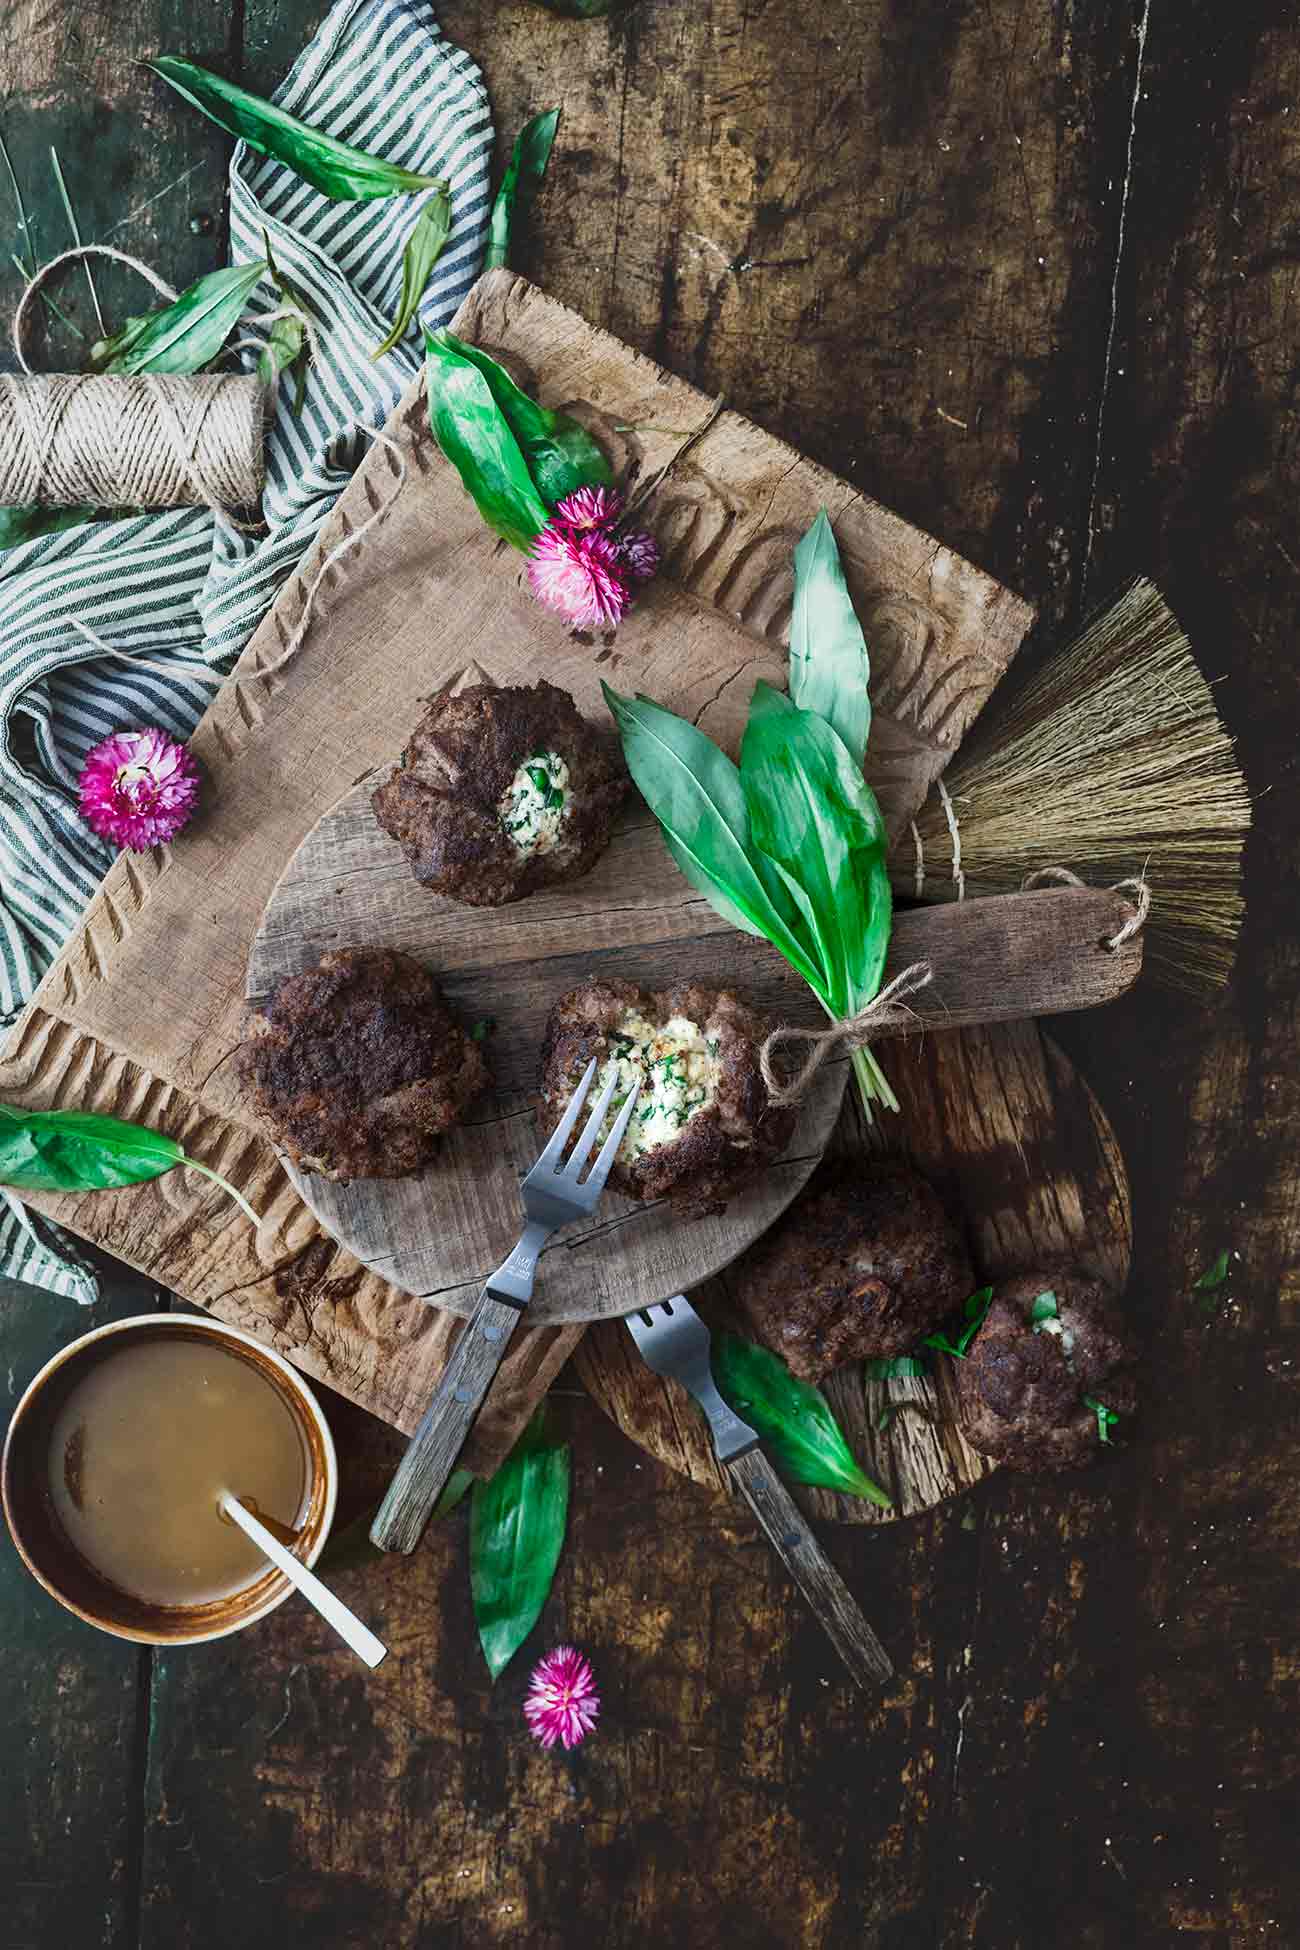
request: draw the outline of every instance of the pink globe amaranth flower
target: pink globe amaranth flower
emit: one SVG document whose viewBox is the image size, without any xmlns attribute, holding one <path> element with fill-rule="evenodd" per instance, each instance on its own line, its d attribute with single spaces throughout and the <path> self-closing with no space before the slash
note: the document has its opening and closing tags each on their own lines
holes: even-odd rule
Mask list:
<svg viewBox="0 0 1300 1950">
<path fill-rule="evenodd" d="M 533 1736 L 548 1750 L 558 1741 L 567 1749 L 574 1747 L 594 1728 L 599 1711 L 599 1698 L 589 1661 L 573 1647 L 562 1646 L 546 1655 L 533 1670 L 523 1710 Z"/>
<path fill-rule="evenodd" d="M 618 544 L 600 532 L 574 533 L 551 523 L 534 540 L 527 573 L 534 594 L 544 605 L 560 614 L 573 627 L 616 628 L 631 603 L 630 586 L 620 560 Z"/>
<path fill-rule="evenodd" d="M 197 806 L 200 772 L 188 749 L 155 726 L 115 733 L 89 752 L 79 776 L 79 808 L 82 818 L 100 836 L 123 848 L 141 852 L 171 839 L 186 824 Z"/>
<path fill-rule="evenodd" d="M 622 495 L 611 489 L 587 486 L 576 490 L 556 504 L 552 517 L 553 521 L 579 532 L 608 530 L 612 528 L 622 514 L 624 504 Z"/>
<path fill-rule="evenodd" d="M 648 581 L 656 574 L 660 560 L 660 549 L 654 535 L 639 530 L 622 536 L 619 541 L 620 556 L 623 567 L 638 582 Z"/>
</svg>

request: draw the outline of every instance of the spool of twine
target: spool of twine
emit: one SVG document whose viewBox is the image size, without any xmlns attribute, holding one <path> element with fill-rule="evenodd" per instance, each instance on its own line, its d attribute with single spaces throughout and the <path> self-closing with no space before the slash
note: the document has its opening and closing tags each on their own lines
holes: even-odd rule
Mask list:
<svg viewBox="0 0 1300 1950">
<path fill-rule="evenodd" d="M 264 389 L 255 375 L 49 375 L 0 375 L 0 506 L 27 506 L 153 509 L 200 505 L 224 509 L 250 508 L 260 500 L 264 474 Z"/>
</svg>

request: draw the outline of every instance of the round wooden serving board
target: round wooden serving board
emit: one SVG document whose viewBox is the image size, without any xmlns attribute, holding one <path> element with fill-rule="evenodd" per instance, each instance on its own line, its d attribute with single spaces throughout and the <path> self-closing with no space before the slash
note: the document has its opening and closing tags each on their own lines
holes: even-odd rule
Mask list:
<svg viewBox="0 0 1300 1950">
<path fill-rule="evenodd" d="M 521 1223 L 519 1183 L 540 1149 L 535 1119 L 539 1056 L 547 1014 L 557 997 L 591 975 L 633 980 L 655 990 L 686 979 L 737 990 L 782 1021 L 824 1022 L 809 992 L 772 948 L 724 923 L 680 875 L 640 800 L 630 803 L 596 869 L 578 881 L 499 909 L 474 909 L 435 896 L 416 884 L 397 844 L 378 826 L 369 803 L 378 773 L 359 781 L 308 833 L 286 868 L 266 908 L 250 953 L 245 994 L 254 1001 L 331 949 L 380 946 L 405 951 L 428 966 L 466 1027 L 486 1018 L 494 1025 L 485 1044 L 495 1084 L 445 1140 L 436 1163 L 419 1177 L 340 1184 L 285 1164 L 296 1187 L 319 1221 L 365 1264 L 396 1286 L 460 1315 L 470 1313 L 483 1282 L 517 1241 Z M 591 1223 L 565 1229 L 543 1253 L 528 1323 L 542 1325 L 616 1317 L 709 1280 L 768 1227 L 806 1182 L 835 1124 L 848 1068 L 828 1063 L 807 1099 L 786 1158 L 754 1176 L 719 1216 L 683 1222 L 665 1203 L 643 1205 L 608 1191 Z M 408 726 L 394 726 L 394 750 Z"/>
<path fill-rule="evenodd" d="M 831 1150 L 860 1155 L 888 1152 L 908 1158 L 938 1187 L 953 1212 L 962 1215 L 980 1281 L 1067 1258 L 1088 1262 L 1121 1291 L 1128 1278 L 1132 1244 L 1130 1200 L 1123 1159 L 1105 1114 L 1062 1052 L 1031 1021 L 926 1034 L 876 1046 L 902 1106 L 899 1116 L 881 1114 L 871 1132 L 864 1129 L 855 1098 L 847 1100 Z M 862 1363 L 840 1369 L 823 1388 L 861 1465 L 895 1499 L 892 1513 L 849 1495 L 799 1489 L 798 1498 L 817 1517 L 872 1523 L 917 1513 L 970 1486 L 996 1467 L 967 1446 L 955 1419 L 954 1361 L 935 1355 L 927 1378 L 864 1382 Z M 702 1420 L 680 1388 L 647 1370 L 622 1324 L 604 1321 L 585 1334 L 573 1357 L 587 1389 L 627 1435 L 660 1460 L 700 1482 L 723 1487 Z M 690 1297 L 709 1323 L 748 1333 L 742 1308 L 745 1259 Z M 890 1404 L 899 1404 L 882 1432 L 877 1425 Z"/>
</svg>

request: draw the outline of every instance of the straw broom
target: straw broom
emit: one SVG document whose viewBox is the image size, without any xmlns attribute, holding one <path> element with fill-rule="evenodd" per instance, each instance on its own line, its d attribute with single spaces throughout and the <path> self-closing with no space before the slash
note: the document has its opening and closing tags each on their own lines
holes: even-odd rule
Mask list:
<svg viewBox="0 0 1300 1950">
<path fill-rule="evenodd" d="M 1147 966 L 1167 985 L 1203 999 L 1227 982 L 1242 914 L 1241 855 L 1250 820 L 1250 800 L 1208 684 L 1196 666 L 1185 634 L 1154 585 L 1138 578 L 1001 707 L 995 702 L 891 855 L 890 872 L 897 893 L 929 900 L 1012 891 L 1043 866 L 1064 865 L 1093 883 L 1144 873 L 1154 900 L 1146 930 Z"/>
</svg>

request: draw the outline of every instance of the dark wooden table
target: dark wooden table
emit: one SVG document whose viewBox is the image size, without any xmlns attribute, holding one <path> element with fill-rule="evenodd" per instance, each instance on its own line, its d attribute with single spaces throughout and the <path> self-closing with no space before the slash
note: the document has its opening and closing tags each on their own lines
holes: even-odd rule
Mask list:
<svg viewBox="0 0 1300 1950">
<path fill-rule="evenodd" d="M 566 300 L 964 550 L 1042 605 L 1040 647 L 1133 569 L 1154 573 L 1192 630 L 1258 797 L 1246 931 L 1233 990 L 1209 1015 L 1146 992 L 1062 1032 L 1118 1124 L 1133 1171 L 1139 1226 L 1133 1302 L 1150 1339 L 1153 1381 L 1136 1445 L 1080 1483 L 994 1479 L 981 1494 L 885 1533 L 838 1531 L 828 1541 L 904 1675 L 879 1702 L 851 1697 L 746 1514 L 670 1477 L 630 1447 L 569 1382 L 558 1400 L 576 1459 L 571 1539 L 535 1645 L 573 1638 L 592 1651 L 605 1693 L 600 1732 L 571 1760 L 540 1755 L 519 1717 L 527 1656 L 490 1689 L 470 1620 L 462 1517 L 434 1531 L 415 1559 L 345 1573 L 340 1584 L 401 1655 L 368 1679 L 300 1605 L 224 1645 L 156 1658 L 82 1629 L 22 1577 L 7 1541 L 0 1549 L 0 1942 L 7 1950 L 456 1945 L 1023 1949 L 1300 1942 L 1295 1855 L 1295 1399 L 1300 1080 L 1296 1055 L 1300 351 L 1300 35 L 1281 0 L 1094 0 L 1084 8 L 1040 1 L 643 0 L 615 23 L 562 22 L 520 0 L 446 0 L 443 23 L 483 63 L 504 134 L 541 105 L 565 105 L 554 174 L 520 265 Z M 222 260 L 224 141 L 131 64 L 167 47 L 269 88 L 324 11 L 319 0 L 13 0 L 0 24 L 0 114 L 48 256 L 66 241 L 45 158 L 57 142 L 85 232 L 141 251 L 179 285 Z M 69 1302 L 12 1288 L 3 1295 L 3 1365 L 12 1395 L 44 1356 L 89 1322 Z M 340 1407 L 346 1514 L 373 1499 L 398 1449 L 392 1433 Z M 1208 1312 L 1191 1297 L 1192 1279 L 1226 1246 L 1233 1275 Z M 153 1301 L 122 1274 L 95 1319 Z"/>
</svg>

